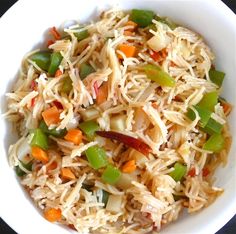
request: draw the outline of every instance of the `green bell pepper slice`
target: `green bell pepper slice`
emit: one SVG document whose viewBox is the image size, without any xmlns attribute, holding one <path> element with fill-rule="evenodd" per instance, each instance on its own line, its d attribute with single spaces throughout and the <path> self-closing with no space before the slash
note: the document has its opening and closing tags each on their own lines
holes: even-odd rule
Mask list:
<svg viewBox="0 0 236 234">
<path fill-rule="evenodd" d="M 80 78 L 83 80 L 84 79 L 90 74 L 95 72 L 95 70 L 91 65 L 84 63 L 82 65 L 81 63 L 79 74 L 80 74 Z"/>
<path fill-rule="evenodd" d="M 99 125 L 94 121 L 88 121 L 84 122 L 83 121 L 80 125 L 79 123 L 79 127 L 82 131 L 88 138 L 90 140 L 92 140 L 94 138 L 95 132 L 99 130 Z"/>
<path fill-rule="evenodd" d="M 214 70 L 216 69 L 210 69 L 209 74 L 210 80 L 218 86 L 221 87 L 225 77 L 225 73 L 220 71 Z"/>
<path fill-rule="evenodd" d="M 143 28 L 146 27 L 152 23 L 152 19 L 153 19 L 155 15 L 153 11 L 148 10 L 144 10 L 134 9 L 131 11 L 130 19 L 136 23 L 138 24 L 138 26 Z"/>
<path fill-rule="evenodd" d="M 33 160 L 31 161 L 26 164 L 21 161 L 20 162 L 23 167 L 29 171 L 32 171 Z M 26 173 L 18 166 L 15 167 L 15 171 L 17 175 L 17 176 L 21 177 L 25 175 Z"/>
<path fill-rule="evenodd" d="M 218 102 L 218 93 L 217 91 L 213 91 L 213 92 L 206 93 L 201 100 L 197 105 L 204 108 L 209 110 L 210 111 L 214 111 L 214 108 L 215 106 Z"/>
<path fill-rule="evenodd" d="M 60 52 L 55 52 L 51 54 L 51 58 L 49 67 L 48 69 L 48 73 L 52 76 L 54 76 L 59 66 L 60 65 L 63 58 Z"/>
<path fill-rule="evenodd" d="M 50 64 L 51 56 L 51 52 L 47 51 L 40 51 L 35 53 L 29 57 L 32 61 L 36 63 L 38 67 L 39 67 L 43 70 L 47 72 Z"/>
<path fill-rule="evenodd" d="M 31 142 L 31 146 L 36 146 L 41 148 L 45 150 L 49 149 L 48 148 L 48 138 L 44 132 L 39 128 L 38 128 L 33 131 L 33 137 Z"/>
<path fill-rule="evenodd" d="M 202 130 L 210 135 L 216 134 L 220 134 L 223 128 L 223 125 L 217 122 L 217 121 L 212 118 L 211 117 L 204 128 L 202 128 Z"/>
<path fill-rule="evenodd" d="M 225 145 L 225 141 L 223 136 L 220 134 L 215 134 L 211 136 L 210 137 L 204 145 L 203 148 L 205 150 L 212 151 L 218 153 L 223 149 Z"/>
<path fill-rule="evenodd" d="M 73 87 L 71 78 L 68 76 L 64 78 L 62 85 L 61 91 L 67 94 L 69 94 Z"/>
<path fill-rule="evenodd" d="M 78 41 L 80 41 L 88 37 L 89 37 L 89 33 L 87 29 L 79 28 L 82 30 L 78 32 L 75 32 L 74 34 Z"/>
<path fill-rule="evenodd" d="M 119 179 L 121 175 L 121 173 L 119 169 L 118 168 L 111 165 L 108 165 L 106 169 L 104 171 L 102 175 L 102 180 L 107 183 L 111 184 L 115 184 Z"/>
<path fill-rule="evenodd" d="M 49 129 L 44 120 L 42 120 L 39 125 L 39 127 L 45 134 L 54 136 L 60 138 L 64 137 L 67 133 L 67 132 L 66 128 L 58 130 L 55 129 L 57 128 Z"/>
<path fill-rule="evenodd" d="M 181 164 L 177 162 L 176 164 L 175 162 L 174 169 L 169 175 L 176 181 L 176 182 L 181 180 L 185 175 L 187 171 L 187 166 Z"/>
<path fill-rule="evenodd" d="M 200 127 L 205 127 L 209 120 L 211 116 L 212 112 L 207 109 L 204 108 L 200 106 L 195 105 L 197 106 L 192 106 L 195 108 L 199 115 L 200 119 L 199 123 Z M 193 110 L 189 108 L 187 113 L 187 117 L 193 121 L 194 119 L 195 121 L 196 116 Z"/>
<path fill-rule="evenodd" d="M 87 159 L 89 162 L 91 167 L 95 169 L 98 169 L 104 167 L 108 164 L 106 153 L 104 149 L 100 147 L 96 146 L 90 146 L 85 152 Z"/>
<path fill-rule="evenodd" d="M 153 81 L 156 82 L 162 86 L 173 87 L 174 87 L 176 82 L 175 81 L 170 75 L 165 72 L 159 67 L 155 65 L 149 64 L 145 65 L 144 64 L 143 68 L 148 78 Z"/>
</svg>

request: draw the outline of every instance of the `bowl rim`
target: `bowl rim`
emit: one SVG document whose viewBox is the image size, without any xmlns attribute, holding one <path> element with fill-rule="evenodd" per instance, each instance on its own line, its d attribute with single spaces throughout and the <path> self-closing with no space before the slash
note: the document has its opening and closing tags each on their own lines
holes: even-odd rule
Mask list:
<svg viewBox="0 0 236 234">
<path fill-rule="evenodd" d="M 207 227 L 205 230 L 206 233 L 214 233 L 216 232 L 226 224 L 236 213 L 236 197 L 235 199 L 232 203 L 232 207 L 228 206 L 222 213 L 223 219 L 218 219 L 217 222 L 211 222 Z M 220 0 L 207 0 L 208 4 L 212 4 L 216 7 L 223 13 L 224 13 L 225 17 L 228 21 L 229 25 L 230 23 L 233 29 L 234 27 L 235 36 L 236 34 L 236 26 L 235 24 L 236 20 L 236 16 L 232 10 L 223 2 Z M 16 2 L 1 16 L 0 21 L 0 32 L 2 28 L 2 27 L 8 20 L 8 18 L 12 18 L 12 15 L 22 7 L 23 9 L 24 4 L 27 4 L 27 0 L 23 1 L 24 0 L 19 0 Z M 14 218 L 13 218 L 8 214 L 3 213 L 0 208 L 0 216 L 11 228 L 17 232 L 21 233 L 23 229 L 18 225 L 14 222 Z M 198 1 L 196 0 L 171 0 L 174 1 Z M 153 1 L 166 1 L 164 0 L 150 0 Z M 143 1 L 141 0 L 128 0 L 131 1 Z M 115 0 L 110 0 L 110 2 L 115 2 Z M 2 202 L 0 198 L 0 200 L 0 205 Z M 2 175 L 1 172 L 0 170 L 0 175 Z M 43 3 L 44 0 L 42 0 Z"/>
</svg>

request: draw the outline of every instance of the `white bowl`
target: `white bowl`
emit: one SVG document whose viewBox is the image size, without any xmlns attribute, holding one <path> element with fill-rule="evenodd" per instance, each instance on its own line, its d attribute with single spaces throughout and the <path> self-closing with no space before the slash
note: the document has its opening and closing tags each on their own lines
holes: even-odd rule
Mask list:
<svg viewBox="0 0 236 234">
<path fill-rule="evenodd" d="M 94 17 L 97 13 L 97 9 L 103 9 L 111 6 L 116 1 L 108 0 L 86 0 L 86 2 L 75 0 L 60 1 L 56 0 L 45 1 L 41 0 L 29 1 L 18 1 L 0 20 L 0 29 L 1 35 L 0 52 L 1 76 L 0 81 L 1 105 L 2 113 L 5 109 L 5 102 L 4 95 L 10 88 L 14 80 L 24 54 L 40 44 L 43 40 L 43 35 L 50 26 L 59 26 L 63 21 L 72 19 L 86 21 Z M 224 89 L 223 96 L 233 104 L 236 105 L 236 74 L 235 70 L 236 66 L 235 54 L 236 50 L 236 15 L 219 0 L 183 0 L 179 1 L 175 0 L 116 0 L 121 8 L 125 9 L 140 8 L 153 10 L 164 16 L 168 16 L 178 23 L 186 26 L 203 35 L 207 42 L 216 54 L 216 66 L 227 73 L 223 89 Z M 33 204 L 23 190 L 18 181 L 13 170 L 9 167 L 7 159 L 7 149 L 10 143 L 14 142 L 15 137 L 6 121 L 0 119 L 0 128 L 2 132 L 0 136 L 0 148 L 1 152 L 0 163 L 0 215 L 17 233 L 24 234 L 33 234 L 51 233 L 63 234 L 73 232 L 58 225 L 52 224 L 46 221 L 40 214 L 38 210 Z M 184 215 L 180 219 L 163 230 L 165 234 L 182 233 L 201 234 L 205 233 L 209 234 L 214 233 L 222 227 L 236 212 L 236 149 L 235 145 L 236 125 L 233 121 L 236 117 L 235 109 L 230 117 L 230 122 L 231 132 L 234 137 L 232 146 L 227 166 L 218 170 L 216 176 L 216 185 L 224 188 L 225 192 L 212 205 L 198 213 L 191 215 Z"/>
</svg>

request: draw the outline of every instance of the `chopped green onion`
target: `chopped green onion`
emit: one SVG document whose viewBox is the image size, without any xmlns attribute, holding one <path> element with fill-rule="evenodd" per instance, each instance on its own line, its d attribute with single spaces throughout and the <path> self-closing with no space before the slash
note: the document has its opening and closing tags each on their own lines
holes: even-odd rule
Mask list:
<svg viewBox="0 0 236 234">
<path fill-rule="evenodd" d="M 180 181 L 185 175 L 187 171 L 187 167 L 177 162 L 178 163 L 175 163 L 174 167 L 174 171 L 170 172 L 170 176 L 176 181 Z"/>
<path fill-rule="evenodd" d="M 45 133 L 39 128 L 38 128 L 33 131 L 33 137 L 31 142 L 31 146 L 37 146 L 45 150 L 49 149 L 48 148 L 48 139 Z"/>
<path fill-rule="evenodd" d="M 155 65 L 148 64 L 143 66 L 145 72 L 148 78 L 153 81 L 156 82 L 162 86 L 174 87 L 175 85 L 175 80 L 170 75 L 165 72 L 159 67 Z"/>
<path fill-rule="evenodd" d="M 215 120 L 212 118 L 210 118 L 208 122 L 204 128 L 202 130 L 207 133 L 211 135 L 216 134 L 214 133 L 220 134 L 223 128 L 223 125 L 219 123 Z"/>
<path fill-rule="evenodd" d="M 106 153 L 104 149 L 97 146 L 90 146 L 85 152 L 87 158 L 89 162 L 91 167 L 95 169 L 98 169 L 104 167 L 108 164 Z"/>
<path fill-rule="evenodd" d="M 40 67 L 42 70 L 47 71 L 48 71 L 49 66 L 51 57 L 51 52 L 47 51 L 41 51 L 37 52 L 30 56 L 30 59 L 36 63 L 38 67 Z"/>
<path fill-rule="evenodd" d="M 121 175 L 121 173 L 119 169 L 111 165 L 108 165 L 104 172 L 103 172 L 102 176 L 102 180 L 107 183 L 111 184 L 115 184 L 119 179 Z"/>
<path fill-rule="evenodd" d="M 138 24 L 139 26 L 143 28 L 146 27 L 152 23 L 152 19 L 153 19 L 155 14 L 154 13 L 153 11 L 145 10 L 133 9 L 130 16 L 131 20 Z"/>
<path fill-rule="evenodd" d="M 210 80 L 214 83 L 220 87 L 221 87 L 225 76 L 225 73 L 223 72 L 212 69 L 210 69 L 209 74 Z"/>
<path fill-rule="evenodd" d="M 200 118 L 199 124 L 201 127 L 205 127 L 209 120 L 211 116 L 212 112 L 200 106 L 194 106 L 194 107 L 198 113 Z M 194 119 L 195 121 L 196 116 L 193 110 L 189 108 L 187 113 L 187 117 L 193 121 Z"/>
<path fill-rule="evenodd" d="M 156 20 L 164 24 L 168 25 L 170 29 L 174 30 L 177 26 L 173 21 L 166 17 L 160 17 L 156 15 L 154 18 Z"/>
<path fill-rule="evenodd" d="M 21 161 L 20 162 L 23 167 L 29 171 L 32 171 L 33 160 L 31 161 L 26 164 Z M 26 174 L 19 166 L 19 165 L 15 167 L 15 171 L 17 175 L 17 176 L 21 177 L 25 175 Z"/>
<path fill-rule="evenodd" d="M 102 202 L 104 203 L 104 207 L 105 207 L 108 201 L 109 195 L 109 193 L 107 191 L 103 190 L 102 191 Z"/>
<path fill-rule="evenodd" d="M 83 121 L 80 125 L 79 123 L 79 127 L 86 136 L 91 140 L 94 138 L 95 132 L 99 130 L 99 125 L 94 121 L 88 121 L 84 122 Z"/>
<path fill-rule="evenodd" d="M 58 130 L 55 129 L 57 128 L 49 129 L 48 128 L 48 127 L 45 122 L 46 121 L 42 120 L 39 125 L 39 127 L 45 134 L 50 135 L 57 137 L 59 137 L 60 138 L 65 136 L 67 132 L 66 128 Z"/>
<path fill-rule="evenodd" d="M 48 69 L 48 73 L 53 76 L 57 70 L 59 66 L 60 65 L 63 58 L 60 52 L 55 52 L 51 54 L 51 59 L 50 64 Z"/>
<path fill-rule="evenodd" d="M 218 102 L 218 93 L 217 91 L 213 91 L 213 92 L 206 93 L 198 104 L 198 106 L 208 109 L 210 111 L 214 111 L 214 108 L 215 106 Z"/>
<path fill-rule="evenodd" d="M 79 71 L 80 77 L 82 80 L 84 79 L 90 74 L 95 72 L 94 68 L 90 65 L 85 63 L 83 63 L 82 65 L 81 63 L 80 69 L 80 73 Z"/>
<path fill-rule="evenodd" d="M 69 94 L 73 87 L 71 78 L 68 76 L 64 78 L 62 86 L 62 90 L 61 88 L 62 92 L 63 92 L 67 94 Z"/>
<path fill-rule="evenodd" d="M 224 137 L 220 134 L 215 134 L 211 136 L 210 137 L 204 145 L 203 148 L 205 150 L 212 151 L 218 153 L 224 148 L 225 142 Z"/>
<path fill-rule="evenodd" d="M 88 37 L 89 37 L 89 33 L 87 29 L 80 28 L 81 31 L 77 32 L 74 33 L 74 34 L 78 41 L 80 41 Z"/>
</svg>

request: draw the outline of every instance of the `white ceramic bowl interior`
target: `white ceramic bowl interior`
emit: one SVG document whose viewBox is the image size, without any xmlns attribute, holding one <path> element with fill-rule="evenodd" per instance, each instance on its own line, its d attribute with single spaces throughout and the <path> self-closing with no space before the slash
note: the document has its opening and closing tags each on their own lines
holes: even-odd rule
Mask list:
<svg viewBox="0 0 236 234">
<path fill-rule="evenodd" d="M 36 0 L 34 1 L 27 0 L 18 2 L 0 19 L 0 30 L 1 34 L 0 53 L 1 76 L 0 83 L 1 107 L 2 113 L 5 109 L 5 100 L 4 95 L 10 88 L 13 83 L 21 63 L 22 57 L 28 52 L 34 48 L 38 47 L 45 40 L 44 35 L 49 27 L 54 26 L 60 26 L 64 21 L 73 20 L 78 20 L 82 23 L 92 19 L 96 19 L 99 11 L 108 8 L 117 3 L 121 9 L 130 9 L 135 8 L 146 9 L 150 9 L 164 16 L 168 16 L 178 23 L 186 26 L 201 34 L 216 54 L 216 64 L 219 69 L 225 71 L 227 75 L 224 83 L 223 92 L 223 96 L 233 104 L 236 105 L 236 94 L 235 90 L 236 84 L 236 62 L 235 58 L 236 52 L 236 16 L 219 0 L 133 0 L 88 0 L 84 1 L 72 0 L 52 0 L 48 1 L 42 0 Z M 0 184 L 1 188 L 0 197 L 0 215 L 17 233 L 24 234 L 46 234 L 51 233 L 64 234 L 74 232 L 57 225 L 51 224 L 45 220 L 23 190 L 18 181 L 13 170 L 9 167 L 7 159 L 7 150 L 10 143 L 14 142 L 16 136 L 11 130 L 10 125 L 5 120 L 0 119 L 0 127 L 2 134 L 0 134 L 0 148 L 1 152 L 0 163 Z M 169 234 L 185 233 L 188 234 L 209 234 L 214 233 L 224 225 L 236 212 L 236 149 L 235 145 L 236 127 L 234 120 L 236 117 L 236 113 L 234 109 L 230 117 L 230 124 L 231 132 L 234 137 L 227 167 L 218 169 L 216 176 L 216 185 L 224 188 L 225 192 L 212 205 L 198 213 L 191 215 L 184 215 L 176 222 L 163 229 L 162 233 Z"/>
</svg>

